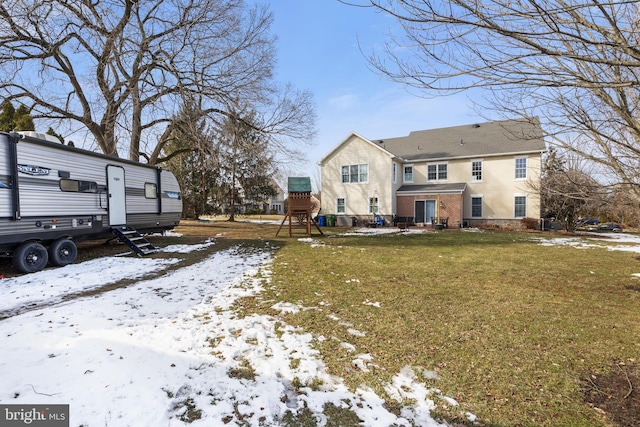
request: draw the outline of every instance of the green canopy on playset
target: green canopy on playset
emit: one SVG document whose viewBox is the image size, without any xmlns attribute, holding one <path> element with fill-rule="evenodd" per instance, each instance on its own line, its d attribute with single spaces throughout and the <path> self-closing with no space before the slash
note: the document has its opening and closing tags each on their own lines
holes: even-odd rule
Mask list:
<svg viewBox="0 0 640 427">
<path fill-rule="evenodd" d="M 288 193 L 311 193 L 311 184 L 310 177 L 288 177 Z"/>
</svg>

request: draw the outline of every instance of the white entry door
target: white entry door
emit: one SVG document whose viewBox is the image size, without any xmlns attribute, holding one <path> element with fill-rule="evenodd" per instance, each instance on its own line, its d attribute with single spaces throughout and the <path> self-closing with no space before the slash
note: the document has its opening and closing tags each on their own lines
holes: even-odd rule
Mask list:
<svg viewBox="0 0 640 427">
<path fill-rule="evenodd" d="M 125 181 L 125 171 L 123 167 L 110 165 L 107 168 L 108 201 L 109 226 L 126 225 L 126 204 Z"/>
</svg>

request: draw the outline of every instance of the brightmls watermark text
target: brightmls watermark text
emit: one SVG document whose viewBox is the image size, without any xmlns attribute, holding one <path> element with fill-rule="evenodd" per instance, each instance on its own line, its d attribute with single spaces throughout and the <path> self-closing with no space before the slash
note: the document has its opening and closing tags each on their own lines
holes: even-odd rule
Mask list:
<svg viewBox="0 0 640 427">
<path fill-rule="evenodd" d="M 69 405 L 59 404 L 51 405 L 15 404 L 7 405 L 0 404 L 0 427 L 15 427 L 22 426 L 45 427 L 69 427 Z"/>
</svg>

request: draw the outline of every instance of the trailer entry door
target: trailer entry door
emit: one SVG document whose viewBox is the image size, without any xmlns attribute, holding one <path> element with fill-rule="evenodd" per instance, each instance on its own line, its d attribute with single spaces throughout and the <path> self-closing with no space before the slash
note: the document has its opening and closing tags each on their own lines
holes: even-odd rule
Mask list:
<svg viewBox="0 0 640 427">
<path fill-rule="evenodd" d="M 109 226 L 126 225 L 126 209 L 125 186 L 125 173 L 124 168 L 118 166 L 108 165 L 107 170 L 108 198 L 108 206 Z"/>
</svg>

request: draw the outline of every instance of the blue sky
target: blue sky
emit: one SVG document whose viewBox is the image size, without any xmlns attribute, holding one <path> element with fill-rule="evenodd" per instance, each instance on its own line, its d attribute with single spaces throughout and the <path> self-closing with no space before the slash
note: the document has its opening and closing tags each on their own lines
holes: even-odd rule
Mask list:
<svg viewBox="0 0 640 427">
<path fill-rule="evenodd" d="M 483 121 L 472 109 L 467 95 L 463 94 L 449 97 L 425 98 L 411 93 L 400 84 L 388 81 L 368 68 L 364 53 L 370 52 L 375 48 L 380 49 L 388 38 L 389 31 L 399 30 L 391 17 L 369 9 L 347 6 L 335 0 L 273 0 L 267 3 L 274 16 L 273 33 L 278 36 L 278 81 L 293 83 L 299 89 L 308 90 L 314 94 L 318 117 L 318 133 L 314 147 L 309 153 L 310 164 L 300 170 L 310 172 L 313 178 L 320 177 L 315 163 L 352 132 L 373 139 L 403 136 L 412 131 L 452 126 Z"/>
</svg>

